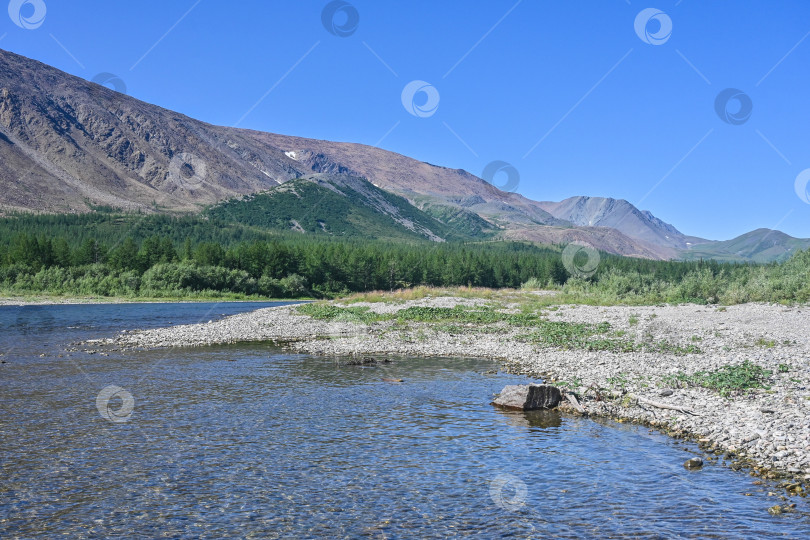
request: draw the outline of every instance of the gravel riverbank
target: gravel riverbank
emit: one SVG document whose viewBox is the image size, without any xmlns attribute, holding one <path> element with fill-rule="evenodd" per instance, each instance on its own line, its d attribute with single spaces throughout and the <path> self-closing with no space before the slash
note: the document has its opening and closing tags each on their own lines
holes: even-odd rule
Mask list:
<svg viewBox="0 0 810 540">
<path fill-rule="evenodd" d="M 575 305 L 545 306 L 534 311 L 551 330 L 598 326 L 609 341 L 628 345 L 593 351 L 574 340 L 569 348 L 531 338 L 532 324 L 515 325 L 507 321 L 440 323 L 400 318 L 407 308 L 454 308 L 510 314 L 520 313 L 520 302 L 473 298 L 436 297 L 417 300 L 350 304 L 352 310 L 372 315 L 362 324 L 340 314 L 324 320 L 301 314 L 295 306 L 262 309 L 209 323 L 123 333 L 114 339 L 94 341 L 85 345 L 121 348 L 183 347 L 273 339 L 296 351 L 328 355 L 476 356 L 501 360 L 508 370 L 553 381 L 578 396 L 588 414 L 651 425 L 670 434 L 696 439 L 708 453 L 726 455 L 734 467 L 748 466 L 764 476 L 785 475 L 810 481 L 810 307 L 751 304 L 724 307 L 688 305 L 632 307 L 622 306 L 606 307 Z M 763 377 L 760 389 L 722 391 L 697 384 L 694 373 L 715 374 L 744 363 L 755 365 Z"/>
</svg>

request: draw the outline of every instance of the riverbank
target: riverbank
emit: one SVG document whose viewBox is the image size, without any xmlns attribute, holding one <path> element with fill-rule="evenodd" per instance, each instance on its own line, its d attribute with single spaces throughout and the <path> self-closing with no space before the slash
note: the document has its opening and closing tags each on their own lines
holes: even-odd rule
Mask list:
<svg viewBox="0 0 810 540">
<path fill-rule="evenodd" d="M 431 297 L 408 299 L 379 295 L 372 301 L 335 302 L 262 309 L 209 323 L 125 333 L 114 339 L 92 342 L 93 346 L 124 348 L 184 347 L 247 341 L 274 340 L 293 350 L 324 355 L 353 355 L 472 356 L 499 359 L 509 371 L 552 381 L 578 396 L 588 414 L 649 425 L 673 435 L 696 439 L 708 454 L 727 456 L 734 467 L 748 466 L 764 476 L 787 475 L 810 480 L 810 307 L 760 304 L 744 304 L 726 307 L 693 305 L 621 306 L 549 305 L 547 299 L 536 293 L 513 291 L 508 294 L 489 293 L 480 297 Z"/>
</svg>

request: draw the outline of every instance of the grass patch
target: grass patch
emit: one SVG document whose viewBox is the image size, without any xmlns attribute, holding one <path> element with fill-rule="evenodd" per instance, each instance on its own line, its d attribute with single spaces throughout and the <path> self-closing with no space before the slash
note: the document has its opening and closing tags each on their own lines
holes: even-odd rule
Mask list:
<svg viewBox="0 0 810 540">
<path fill-rule="evenodd" d="M 764 338 L 760 338 L 754 343 L 758 346 L 766 348 L 773 348 L 776 346 L 776 342 L 773 340 L 767 340 Z"/>
<path fill-rule="evenodd" d="M 315 319 L 339 322 L 350 322 L 367 324 L 381 320 L 384 320 L 385 316 L 370 311 L 368 307 L 354 307 L 344 308 L 325 303 L 310 303 L 300 305 L 296 307 L 299 312 Z"/>
<path fill-rule="evenodd" d="M 481 325 L 500 323 L 506 323 L 513 326 L 532 326 L 544 321 L 539 315 L 532 313 L 503 313 L 489 306 L 477 307 L 464 306 L 458 305 L 452 308 L 415 306 L 400 310 L 391 314 L 379 314 L 371 312 L 367 306 L 345 307 L 336 306 L 328 303 L 312 303 L 303 305 L 297 307 L 299 312 L 320 320 L 357 322 L 366 324 L 379 321 L 394 320 L 398 322 L 474 324 Z"/>
<path fill-rule="evenodd" d="M 615 334 L 611 333 L 610 323 L 604 322 L 597 325 L 586 323 L 575 323 L 543 320 L 538 322 L 531 333 L 517 337 L 518 339 L 551 347 L 567 350 L 573 350 L 577 349 L 593 351 L 628 352 L 637 351 L 636 344 L 631 341 L 622 339 L 616 339 Z"/>
<path fill-rule="evenodd" d="M 516 336 L 518 340 L 566 350 L 606 351 L 611 352 L 655 352 L 679 355 L 702 352 L 693 344 L 683 347 L 666 342 L 638 343 L 624 338 L 624 331 L 614 332 L 608 321 L 597 324 L 550 321 L 536 313 L 526 310 L 516 313 L 504 313 L 491 306 L 476 306 L 434 307 L 414 306 L 389 314 L 373 313 L 367 306 L 342 307 L 320 302 L 296 306 L 299 312 L 319 320 L 368 324 L 383 321 L 394 321 L 396 327 L 391 330 L 409 331 L 411 323 L 421 323 L 432 324 L 437 331 L 455 334 L 478 333 L 495 334 L 508 332 L 511 326 L 529 329 L 528 333 Z"/>
<path fill-rule="evenodd" d="M 682 373 L 663 378 L 666 384 L 679 387 L 702 387 L 716 391 L 722 396 L 727 397 L 733 394 L 746 392 L 755 389 L 769 389 L 768 382 L 773 372 L 747 360 L 740 364 L 724 366 L 714 371 L 701 371 L 690 374 Z"/>
<path fill-rule="evenodd" d="M 576 390 L 582 386 L 582 378 L 575 378 L 569 381 L 562 380 L 552 382 L 555 386 L 571 390 Z"/>
</svg>

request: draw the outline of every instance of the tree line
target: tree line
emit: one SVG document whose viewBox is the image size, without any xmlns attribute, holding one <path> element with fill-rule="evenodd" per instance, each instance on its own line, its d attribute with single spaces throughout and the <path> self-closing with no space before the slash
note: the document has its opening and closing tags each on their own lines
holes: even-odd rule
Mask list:
<svg viewBox="0 0 810 540">
<path fill-rule="evenodd" d="M 310 294 L 318 296 L 420 285 L 446 286 L 517 287 L 532 277 L 547 283 L 563 284 L 569 277 L 557 250 L 516 243 L 460 244 L 399 244 L 379 242 L 340 242 L 306 238 L 243 242 L 228 246 L 213 242 L 194 242 L 188 238 L 179 246 L 166 236 L 152 236 L 139 242 L 129 236 L 117 243 L 105 243 L 90 237 L 73 247 L 66 237 L 50 238 L 41 234 L 17 233 L 6 246 L 0 245 L 0 286 L 11 289 L 51 292 L 77 292 L 94 294 L 187 293 L 213 291 L 283 297 Z"/>
<path fill-rule="evenodd" d="M 139 297 L 209 297 L 232 295 L 289 298 L 308 296 L 329 297 L 352 292 L 396 289 L 419 285 L 515 288 L 524 285 L 557 288 L 581 301 L 642 303 L 679 302 L 805 301 L 810 298 L 810 252 L 799 252 L 786 262 L 765 265 L 722 263 L 715 261 L 653 261 L 600 253 L 600 262 L 594 274 L 584 277 L 570 274 L 561 259 L 562 246 L 540 246 L 517 241 L 429 242 L 389 242 L 378 240 L 342 239 L 267 230 L 198 216 L 144 216 L 98 212 L 80 215 L 17 216 L 0 219 L 0 289 L 7 294 L 34 293 Z"/>
</svg>

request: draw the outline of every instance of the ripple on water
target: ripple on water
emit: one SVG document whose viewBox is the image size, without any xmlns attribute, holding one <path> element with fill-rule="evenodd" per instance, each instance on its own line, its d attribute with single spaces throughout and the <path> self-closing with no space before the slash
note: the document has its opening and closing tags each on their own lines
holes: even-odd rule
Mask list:
<svg viewBox="0 0 810 540">
<path fill-rule="evenodd" d="M 681 464 L 699 449 L 642 428 L 562 416 L 555 412 L 513 413 L 497 411 L 488 404 L 494 392 L 523 378 L 490 373 L 492 362 L 464 359 L 402 359 L 375 367 L 347 366 L 333 359 L 291 354 L 261 344 L 175 350 L 39 358 L 39 343 L 0 370 L 0 536 L 30 537 L 275 537 L 371 536 L 396 537 L 494 536 L 611 537 L 806 537 L 810 531 L 807 503 L 796 497 L 797 513 L 771 517 L 765 510 L 777 502 L 767 491 L 778 491 L 773 484 L 753 485 L 751 477 L 710 463 L 699 471 L 686 471 Z M 96 408 L 97 393 L 110 384 L 126 389 L 135 400 L 131 417 L 120 423 L 106 421 Z M 78 305 L 56 320 L 73 319 L 75 328 L 102 326 L 113 334 L 121 328 L 107 322 L 110 313 Z M 58 322 L 47 343 L 68 343 L 78 332 Z M 169 304 L 150 317 L 157 321 L 178 317 Z M 133 314 L 120 307 L 119 319 L 130 325 Z M 202 306 L 185 317 L 207 316 Z"/>
</svg>

